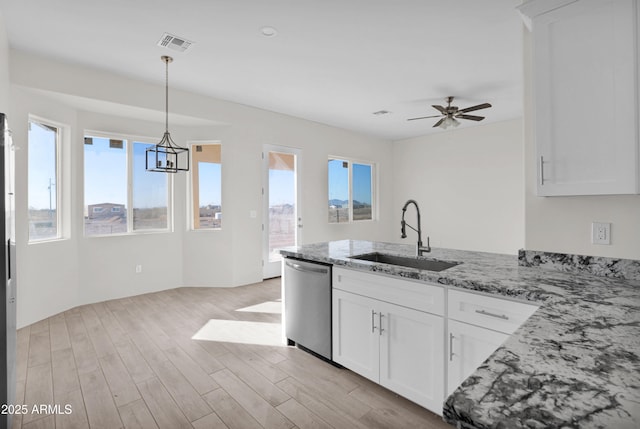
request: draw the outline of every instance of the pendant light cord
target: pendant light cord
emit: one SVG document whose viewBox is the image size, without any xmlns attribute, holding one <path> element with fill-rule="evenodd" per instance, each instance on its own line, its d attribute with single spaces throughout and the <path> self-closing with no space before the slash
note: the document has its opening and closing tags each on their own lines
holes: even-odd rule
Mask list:
<svg viewBox="0 0 640 429">
<path fill-rule="evenodd" d="M 166 66 L 165 73 L 165 108 L 166 106 L 165 113 L 165 132 L 168 133 L 168 106 L 169 102 L 168 91 L 168 66 L 170 61 L 170 57 L 164 57 L 165 62 Z"/>
</svg>

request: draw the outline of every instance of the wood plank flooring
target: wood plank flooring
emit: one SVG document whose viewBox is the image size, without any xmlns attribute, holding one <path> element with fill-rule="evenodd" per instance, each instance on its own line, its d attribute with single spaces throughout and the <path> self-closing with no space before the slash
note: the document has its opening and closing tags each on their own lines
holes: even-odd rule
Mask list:
<svg viewBox="0 0 640 429">
<path fill-rule="evenodd" d="M 255 284 L 234 288 L 181 288 L 82 306 L 18 330 L 17 404 L 27 404 L 28 414 L 14 416 L 13 428 L 92 428 L 96 429 L 135 428 L 259 429 L 322 428 L 346 429 L 399 428 L 452 429 L 440 417 L 345 369 L 338 369 L 298 349 L 279 345 L 258 345 L 250 335 L 264 331 L 265 338 L 273 332 L 273 324 L 280 326 L 280 314 L 257 312 L 248 307 L 275 301 L 280 300 L 280 279 L 274 279 Z M 34 405 L 58 405 L 58 412 L 31 412 Z M 237 340 L 230 342 L 228 332 L 224 341 L 216 341 L 217 334 L 237 328 Z M 64 414 L 66 405 L 72 412 Z"/>
</svg>

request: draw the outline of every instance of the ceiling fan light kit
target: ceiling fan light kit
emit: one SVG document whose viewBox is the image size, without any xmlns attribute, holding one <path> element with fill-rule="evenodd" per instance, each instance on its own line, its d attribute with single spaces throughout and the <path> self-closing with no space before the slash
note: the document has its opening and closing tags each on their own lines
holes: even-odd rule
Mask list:
<svg viewBox="0 0 640 429">
<path fill-rule="evenodd" d="M 435 115 L 422 117 L 410 118 L 409 121 L 431 118 L 441 118 L 434 124 L 433 128 L 438 127 L 445 129 L 452 127 L 458 127 L 461 123 L 456 119 L 463 119 L 475 121 L 480 121 L 484 119 L 484 116 L 468 115 L 466 113 L 487 108 L 492 107 L 490 103 L 484 103 L 462 109 L 460 109 L 456 106 L 451 105 L 454 99 L 454 96 L 450 96 L 445 99 L 447 103 L 446 107 L 438 105 L 432 105 L 432 107 L 439 111 L 440 115 Z"/>
</svg>

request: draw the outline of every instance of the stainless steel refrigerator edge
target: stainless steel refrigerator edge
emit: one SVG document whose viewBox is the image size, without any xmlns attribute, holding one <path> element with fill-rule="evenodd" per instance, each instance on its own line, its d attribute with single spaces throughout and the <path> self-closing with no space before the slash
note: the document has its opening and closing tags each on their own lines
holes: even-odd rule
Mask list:
<svg viewBox="0 0 640 429">
<path fill-rule="evenodd" d="M 285 334 L 289 344 L 294 343 L 332 361 L 331 314 L 331 266 L 307 262 L 285 257 L 283 264 L 284 314 Z"/>
<path fill-rule="evenodd" d="M 3 313 L 0 319 L 0 406 L 15 404 L 16 374 L 16 259 L 15 232 L 15 201 L 14 197 L 15 185 L 14 179 L 15 151 L 7 123 L 7 119 L 5 114 L 0 113 L 0 166 L 4 170 L 0 174 L 0 188 L 4 193 L 4 198 L 0 198 L 1 204 L 0 211 L 3 227 L 0 227 L 0 258 L 5 262 L 1 264 L 3 281 L 0 281 L 4 290 L 0 294 L 0 307 Z M 4 413 L 0 413 L 0 429 L 10 428 L 12 423 L 12 417 L 10 413 L 6 413 L 7 409 L 3 407 Z"/>
</svg>

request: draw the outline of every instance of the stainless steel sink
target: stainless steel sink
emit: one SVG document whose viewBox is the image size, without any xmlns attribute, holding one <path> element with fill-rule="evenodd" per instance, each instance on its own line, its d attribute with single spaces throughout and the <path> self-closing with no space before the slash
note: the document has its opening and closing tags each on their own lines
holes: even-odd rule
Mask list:
<svg viewBox="0 0 640 429">
<path fill-rule="evenodd" d="M 377 252 L 364 254 L 349 257 L 355 259 L 368 261 L 387 264 L 433 271 L 439 272 L 460 264 L 457 262 L 453 262 L 431 259 L 426 259 L 415 257 L 402 256 L 386 254 Z"/>
</svg>

